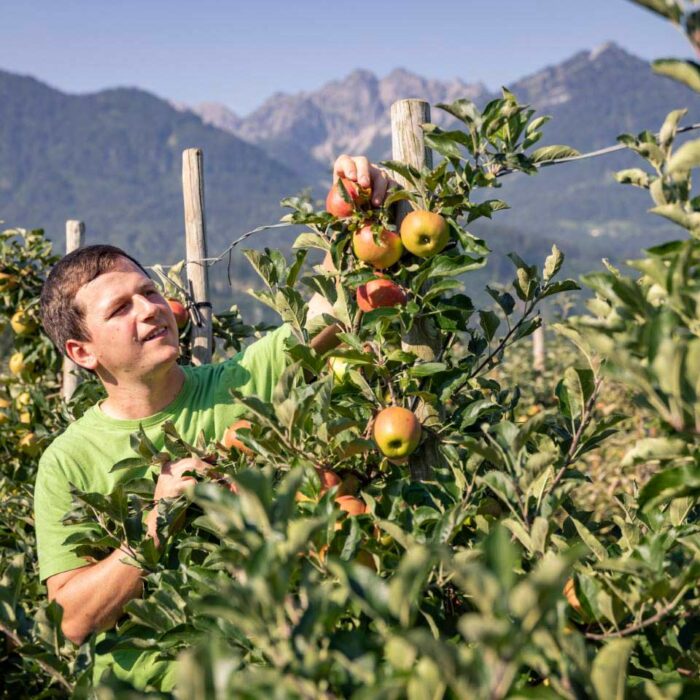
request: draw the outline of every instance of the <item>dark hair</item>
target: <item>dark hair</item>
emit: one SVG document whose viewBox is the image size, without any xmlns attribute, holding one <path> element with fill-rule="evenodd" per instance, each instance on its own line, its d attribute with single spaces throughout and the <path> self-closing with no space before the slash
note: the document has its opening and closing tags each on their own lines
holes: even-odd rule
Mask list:
<svg viewBox="0 0 700 700">
<path fill-rule="evenodd" d="M 140 263 L 118 247 L 107 245 L 92 245 L 74 250 L 61 259 L 52 269 L 42 288 L 40 300 L 40 314 L 44 330 L 59 350 L 65 355 L 66 342 L 70 339 L 85 341 L 90 339 L 84 320 L 84 311 L 76 302 L 75 298 L 79 289 L 99 276 L 114 269 L 122 259 L 130 260 L 148 277 L 148 273 Z"/>
</svg>

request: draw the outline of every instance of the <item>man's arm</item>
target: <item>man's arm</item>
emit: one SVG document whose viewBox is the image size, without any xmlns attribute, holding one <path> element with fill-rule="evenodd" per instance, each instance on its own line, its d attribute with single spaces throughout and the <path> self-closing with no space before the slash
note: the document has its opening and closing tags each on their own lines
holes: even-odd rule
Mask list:
<svg viewBox="0 0 700 700">
<path fill-rule="evenodd" d="M 116 550 L 100 562 L 52 576 L 47 579 L 48 597 L 60 604 L 63 609 L 62 629 L 65 636 L 77 645 L 81 644 L 90 633 L 112 628 L 121 616 L 128 601 L 141 596 L 143 591 L 142 570 L 122 561 L 127 554 L 126 550 Z M 162 469 L 155 487 L 154 498 L 155 503 L 164 498 L 176 498 L 196 483 L 194 478 L 183 473 L 196 471 L 203 474 L 212 469 L 210 465 L 200 460 L 187 458 L 167 464 Z M 156 534 L 157 510 L 155 507 L 146 518 L 148 536 L 152 538 L 159 549 L 162 545 Z"/>
</svg>

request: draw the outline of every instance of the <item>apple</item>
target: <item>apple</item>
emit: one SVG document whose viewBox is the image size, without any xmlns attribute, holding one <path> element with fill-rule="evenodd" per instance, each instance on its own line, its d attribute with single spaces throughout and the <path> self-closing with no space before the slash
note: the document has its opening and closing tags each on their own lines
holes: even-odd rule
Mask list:
<svg viewBox="0 0 700 700">
<path fill-rule="evenodd" d="M 421 424 L 413 412 L 403 407 L 391 406 L 380 411 L 375 420 L 373 431 L 374 440 L 382 453 L 391 460 L 402 460 L 410 455 L 417 447 L 421 437 L 422 429 Z"/>
<path fill-rule="evenodd" d="M 443 250 L 449 241 L 449 230 L 447 222 L 442 216 L 436 213 L 427 211 L 411 211 L 404 219 L 400 228 L 400 235 L 402 243 L 408 251 L 421 258 L 430 258 Z"/>
<path fill-rule="evenodd" d="M 363 501 L 352 495 L 344 495 L 336 497 L 335 501 L 340 509 L 345 512 L 350 516 L 354 516 L 364 514 L 366 511 L 366 505 Z"/>
<path fill-rule="evenodd" d="M 167 299 L 167 302 L 171 309 L 175 317 L 177 328 L 181 330 L 186 326 L 189 316 L 188 312 L 184 305 L 178 299 Z"/>
<path fill-rule="evenodd" d="M 342 483 L 342 480 L 336 472 L 330 469 L 324 468 L 316 469 L 321 485 L 321 495 L 331 488 L 338 486 Z"/>
<path fill-rule="evenodd" d="M 38 452 L 38 437 L 32 432 L 27 432 L 18 442 L 18 446 L 21 451 L 31 456 L 35 456 Z"/>
<path fill-rule="evenodd" d="M 569 577 L 565 583 L 563 590 L 563 592 L 569 604 L 574 610 L 580 614 L 584 612 L 576 593 L 575 582 L 573 577 Z"/>
<path fill-rule="evenodd" d="M 381 229 L 378 235 L 379 244 L 375 243 L 371 224 L 367 224 L 353 234 L 353 251 L 358 259 L 369 264 L 378 269 L 388 268 L 396 263 L 401 257 L 403 253 L 403 246 L 400 235 L 387 229 Z"/>
<path fill-rule="evenodd" d="M 10 324 L 14 332 L 18 335 L 24 335 L 33 331 L 37 327 L 34 321 L 25 310 L 18 310 L 13 315 L 11 319 Z"/>
<path fill-rule="evenodd" d="M 346 377 L 349 367 L 349 363 L 341 357 L 330 357 L 328 361 L 329 366 L 333 375 L 334 380 L 338 383 L 341 383 Z"/>
<path fill-rule="evenodd" d="M 9 364 L 9 369 L 11 373 L 17 376 L 21 375 L 26 368 L 26 364 L 24 360 L 24 355 L 20 352 L 16 352 L 10 357 Z"/>
<path fill-rule="evenodd" d="M 374 309 L 385 307 L 404 306 L 407 300 L 407 296 L 404 290 L 397 284 L 389 279 L 377 278 L 359 286 L 356 291 L 356 298 L 359 308 L 364 312 L 368 312 Z"/>
<path fill-rule="evenodd" d="M 4 271 L 0 271 L 0 291 L 8 291 L 13 289 L 18 286 L 18 281 L 16 276 L 10 273 Z"/>
<path fill-rule="evenodd" d="M 334 216 L 338 218 L 349 218 L 357 208 L 364 206 L 368 201 L 372 191 L 368 188 L 361 188 L 357 183 L 345 178 L 341 178 L 342 184 L 352 202 L 347 202 L 344 198 L 337 183 L 333 184 L 326 198 L 326 210 Z"/>
<path fill-rule="evenodd" d="M 244 419 L 240 419 L 231 424 L 226 430 L 223 437 L 222 442 L 225 448 L 230 450 L 235 449 L 250 457 L 255 453 L 251 448 L 243 444 L 237 436 L 237 431 L 242 428 L 250 430 L 252 426 L 251 422 Z"/>
<path fill-rule="evenodd" d="M 18 394 L 15 399 L 15 403 L 18 409 L 27 406 L 31 403 L 31 396 L 27 390 Z"/>
<path fill-rule="evenodd" d="M 377 568 L 375 563 L 374 558 L 370 552 L 361 548 L 357 553 L 354 559 L 354 562 L 372 570 L 376 572 Z"/>
<path fill-rule="evenodd" d="M 11 402 L 7 399 L 3 397 L 0 397 L 0 424 L 6 423 L 9 419 L 9 414 L 4 410 L 10 408 Z"/>
</svg>

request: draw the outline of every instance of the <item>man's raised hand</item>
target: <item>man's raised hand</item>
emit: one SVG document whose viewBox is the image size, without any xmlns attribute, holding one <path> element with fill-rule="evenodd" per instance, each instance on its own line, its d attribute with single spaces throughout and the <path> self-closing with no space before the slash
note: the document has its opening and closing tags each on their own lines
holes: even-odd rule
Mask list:
<svg viewBox="0 0 700 700">
<path fill-rule="evenodd" d="M 336 159 L 333 170 L 333 184 L 341 177 L 358 183 L 361 187 L 372 187 L 372 206 L 379 207 L 383 203 L 389 187 L 393 182 L 387 173 L 373 164 L 365 156 L 351 156 L 343 154 Z"/>
</svg>

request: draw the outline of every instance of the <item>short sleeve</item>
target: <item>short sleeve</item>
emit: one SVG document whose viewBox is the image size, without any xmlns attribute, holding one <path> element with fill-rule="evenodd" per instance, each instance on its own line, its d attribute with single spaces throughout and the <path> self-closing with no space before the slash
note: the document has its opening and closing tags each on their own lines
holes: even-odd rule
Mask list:
<svg viewBox="0 0 700 700">
<path fill-rule="evenodd" d="M 287 364 L 287 355 L 285 349 L 286 340 L 292 336 L 291 326 L 285 324 L 249 346 L 243 353 L 240 364 L 250 375 L 250 384 L 243 389 L 244 393 L 257 396 L 264 401 L 271 401 L 274 389 Z"/>
<path fill-rule="evenodd" d="M 71 533 L 81 531 L 81 526 L 77 525 L 68 526 L 62 523 L 62 519 L 73 508 L 69 481 L 61 464 L 48 450 L 41 458 L 35 484 L 34 499 L 34 513 L 37 542 L 37 550 L 41 580 L 44 581 L 53 575 L 85 566 L 89 562 L 73 553 L 70 546 L 63 543 Z"/>
</svg>

